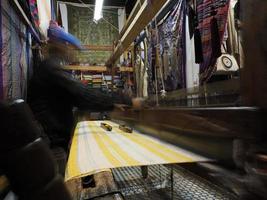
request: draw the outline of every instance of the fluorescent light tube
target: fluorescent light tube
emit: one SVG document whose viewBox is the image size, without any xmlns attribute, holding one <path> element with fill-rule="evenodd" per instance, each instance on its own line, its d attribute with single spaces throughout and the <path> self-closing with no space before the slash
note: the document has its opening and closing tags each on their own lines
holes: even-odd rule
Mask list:
<svg viewBox="0 0 267 200">
<path fill-rule="evenodd" d="M 95 5 L 94 16 L 94 20 L 97 21 L 101 19 L 102 17 L 102 12 L 103 4 L 104 0 L 96 0 L 95 3 L 96 1 Z"/>
</svg>

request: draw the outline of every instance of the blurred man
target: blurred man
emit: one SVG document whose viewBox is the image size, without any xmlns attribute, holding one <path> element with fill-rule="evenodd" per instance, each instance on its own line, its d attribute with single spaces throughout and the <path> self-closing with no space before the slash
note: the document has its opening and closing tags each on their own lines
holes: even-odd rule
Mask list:
<svg viewBox="0 0 267 200">
<path fill-rule="evenodd" d="M 76 80 L 67 72 L 62 69 L 62 67 L 66 60 L 70 56 L 67 52 L 74 52 L 67 50 L 71 47 L 81 48 L 80 42 L 73 36 L 64 32 L 64 30 L 58 26 L 56 22 L 51 22 L 48 32 L 49 42 L 43 49 L 45 58 L 39 65 L 34 67 L 34 73 L 30 83 L 28 99 L 28 102 L 36 118 L 54 146 L 60 146 L 67 149 L 71 132 L 73 129 L 74 124 L 73 111 L 73 107 L 94 111 L 106 111 L 114 109 L 114 98 L 109 94 L 104 93 L 88 88 L 80 82 Z M 123 103 L 131 104 L 131 100 L 126 100 Z"/>
</svg>

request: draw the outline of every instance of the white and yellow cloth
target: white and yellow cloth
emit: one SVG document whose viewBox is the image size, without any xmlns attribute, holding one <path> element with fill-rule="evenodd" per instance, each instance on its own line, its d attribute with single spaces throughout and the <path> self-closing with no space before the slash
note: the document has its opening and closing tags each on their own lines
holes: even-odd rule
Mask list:
<svg viewBox="0 0 267 200">
<path fill-rule="evenodd" d="M 133 133 L 126 133 L 120 130 L 118 124 L 110 121 L 86 121 L 78 123 L 75 131 L 66 170 L 66 181 L 77 178 L 118 167 L 137 166 L 141 166 L 159 164 L 181 163 L 192 162 L 207 161 L 208 159 L 192 153 L 180 148 L 161 141 L 155 138 L 133 131 Z M 100 127 L 101 122 L 104 122 L 112 126 L 112 131 L 107 131 Z"/>
</svg>

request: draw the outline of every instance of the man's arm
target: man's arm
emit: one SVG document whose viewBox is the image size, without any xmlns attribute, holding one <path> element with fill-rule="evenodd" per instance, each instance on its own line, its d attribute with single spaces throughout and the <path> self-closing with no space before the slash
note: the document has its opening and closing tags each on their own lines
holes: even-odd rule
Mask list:
<svg viewBox="0 0 267 200">
<path fill-rule="evenodd" d="M 68 93 L 70 97 L 70 99 L 73 103 L 73 105 L 79 108 L 84 109 L 97 110 L 95 111 L 112 110 L 114 107 L 114 102 L 112 96 L 103 92 L 87 88 L 87 87 L 77 80 L 73 78 L 72 77 L 69 73 L 63 70 L 60 66 L 56 66 L 56 64 L 52 62 L 53 63 L 46 63 L 42 64 L 47 66 L 42 66 L 45 71 L 43 72 L 42 73 L 45 79 L 50 83 L 52 87 L 55 86 L 59 86 L 63 91 Z"/>
</svg>

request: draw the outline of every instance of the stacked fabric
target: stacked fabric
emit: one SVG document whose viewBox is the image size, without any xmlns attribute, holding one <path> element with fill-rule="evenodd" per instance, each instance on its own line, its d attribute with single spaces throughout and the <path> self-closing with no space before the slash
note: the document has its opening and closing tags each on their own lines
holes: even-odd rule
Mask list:
<svg viewBox="0 0 267 200">
<path fill-rule="evenodd" d="M 101 74 L 95 74 L 97 75 L 93 75 L 92 79 L 93 87 L 94 88 L 100 89 L 102 84 L 103 78 Z"/>
<path fill-rule="evenodd" d="M 93 80 L 92 75 L 84 75 L 83 78 L 84 76 L 84 81 L 85 79 L 88 83 L 88 85 L 91 89 L 93 86 Z"/>
<path fill-rule="evenodd" d="M 112 86 L 112 76 L 110 75 L 106 75 L 105 74 L 104 79 L 102 86 L 104 88 L 108 88 L 106 87 L 111 88 Z"/>
</svg>

